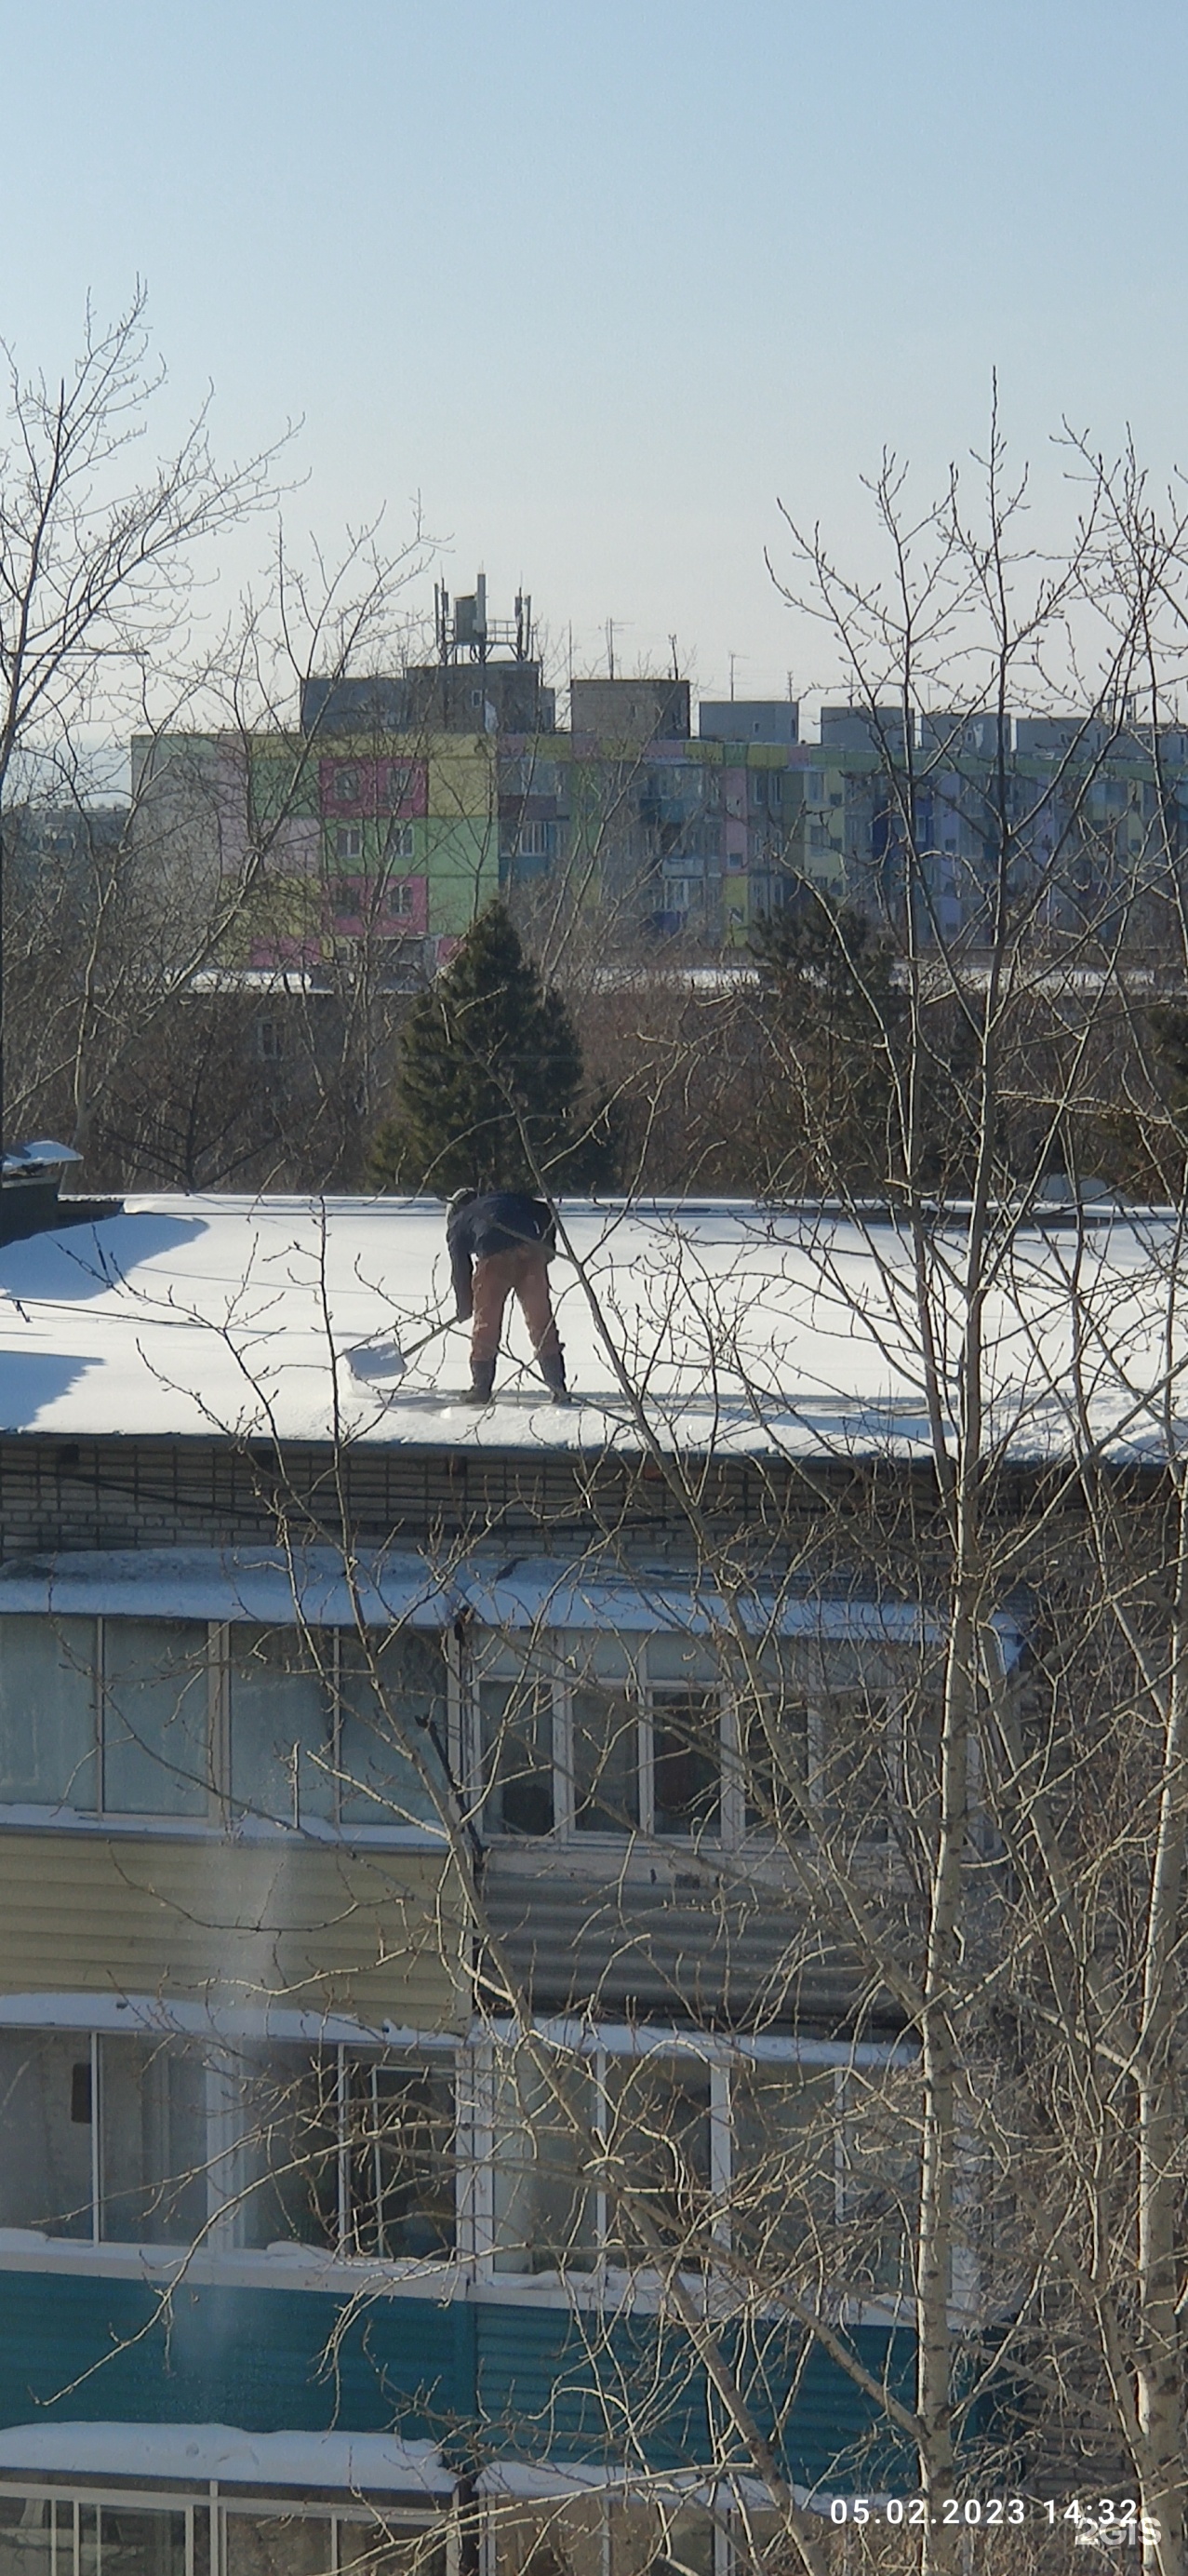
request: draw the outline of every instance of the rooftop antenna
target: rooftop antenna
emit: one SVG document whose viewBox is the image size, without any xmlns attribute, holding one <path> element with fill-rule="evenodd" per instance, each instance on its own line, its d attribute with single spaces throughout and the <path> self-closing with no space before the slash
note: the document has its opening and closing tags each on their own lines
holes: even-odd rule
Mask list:
<svg viewBox="0 0 1188 2576">
<path fill-rule="evenodd" d="M 615 677 L 614 654 L 614 631 L 616 621 L 612 618 L 607 618 L 605 631 L 606 635 L 608 670 L 608 676 L 613 681 Z"/>
<path fill-rule="evenodd" d="M 671 654 L 671 675 L 674 682 L 679 681 L 680 675 L 677 639 L 676 634 L 670 634 L 669 638 Z"/>
</svg>

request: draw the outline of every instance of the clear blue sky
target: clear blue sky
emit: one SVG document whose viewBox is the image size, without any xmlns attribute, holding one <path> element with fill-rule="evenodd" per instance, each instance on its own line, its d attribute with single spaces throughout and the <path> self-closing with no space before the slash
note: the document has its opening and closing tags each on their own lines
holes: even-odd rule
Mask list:
<svg viewBox="0 0 1188 2576">
<path fill-rule="evenodd" d="M 1188 14 L 1181 0 L 818 0 L 335 0 L 1 0 L 6 218 L 0 327 L 24 360 L 57 368 L 70 355 L 85 294 L 114 309 L 140 271 L 179 405 L 214 381 L 216 439 L 230 452 L 268 437 L 288 413 L 304 415 L 298 519 L 329 534 L 386 500 L 395 531 L 418 490 L 457 589 L 483 564 L 497 611 L 522 577 L 579 668 L 594 668 L 612 615 L 624 668 L 677 639 L 704 692 L 724 691 L 731 648 L 739 695 L 811 680 L 811 645 L 773 596 L 762 548 L 779 543 L 778 496 L 847 543 L 859 524 L 858 478 L 888 441 L 933 476 L 982 434 L 993 367 L 1015 450 L 1038 457 L 1036 534 L 1054 525 L 1060 498 L 1044 446 L 1067 412 L 1109 445 L 1128 421 L 1158 470 L 1188 456 L 1184 263 Z"/>
</svg>

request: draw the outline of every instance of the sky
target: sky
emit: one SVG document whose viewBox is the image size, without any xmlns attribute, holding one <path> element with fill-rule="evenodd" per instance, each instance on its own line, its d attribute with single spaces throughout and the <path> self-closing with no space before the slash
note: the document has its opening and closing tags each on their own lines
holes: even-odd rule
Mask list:
<svg viewBox="0 0 1188 2576">
<path fill-rule="evenodd" d="M 5 102 L 5 232 L 0 329 L 24 369 L 68 367 L 87 298 L 106 315 L 144 278 L 155 341 L 170 371 L 161 436 L 213 387 L 213 440 L 229 458 L 296 422 L 288 521 L 328 546 L 383 506 L 388 539 L 399 542 L 418 503 L 450 590 L 469 590 L 481 566 L 496 615 L 530 588 L 556 665 L 604 669 L 609 619 L 619 669 L 669 663 L 670 640 L 702 693 L 758 695 L 803 693 L 829 677 L 816 633 L 783 602 L 764 558 L 788 569 L 780 509 L 823 526 L 842 559 L 867 562 L 869 509 L 860 485 L 887 445 L 908 460 L 921 495 L 983 444 L 994 375 L 1013 456 L 1030 461 L 1036 539 L 1056 543 L 1072 508 L 1053 438 L 1065 416 L 1109 449 L 1131 428 L 1156 476 L 1188 460 L 1184 121 L 1188 17 L 1181 0 L 817 0 L 320 0 L 0 0 Z M 231 591 L 260 552 L 259 529 L 225 548 L 218 576 Z"/>
</svg>

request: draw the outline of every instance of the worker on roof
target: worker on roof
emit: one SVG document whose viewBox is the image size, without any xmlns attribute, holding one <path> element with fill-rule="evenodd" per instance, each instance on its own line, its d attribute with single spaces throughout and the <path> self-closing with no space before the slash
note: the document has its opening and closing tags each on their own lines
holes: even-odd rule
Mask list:
<svg viewBox="0 0 1188 2576">
<path fill-rule="evenodd" d="M 542 1376 L 556 1403 L 568 1401 L 563 1357 L 550 1297 L 548 1264 L 556 1252 L 555 1219 L 547 1202 L 525 1193 L 501 1190 L 482 1193 L 459 1191 L 448 1203 L 447 1240 L 458 1319 L 471 1321 L 471 1387 L 464 1401 L 485 1405 L 491 1398 L 505 1309 L 509 1295 L 514 1294 L 524 1315 Z"/>
</svg>

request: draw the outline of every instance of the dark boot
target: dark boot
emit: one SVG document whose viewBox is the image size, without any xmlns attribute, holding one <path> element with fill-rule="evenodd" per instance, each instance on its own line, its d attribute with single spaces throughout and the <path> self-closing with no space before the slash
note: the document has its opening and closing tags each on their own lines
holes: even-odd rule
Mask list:
<svg viewBox="0 0 1188 2576">
<path fill-rule="evenodd" d="M 552 1395 L 553 1401 L 558 1404 L 567 1404 L 569 1400 L 563 1359 L 559 1353 L 554 1356 L 541 1358 L 540 1364 L 542 1376 Z"/>
<path fill-rule="evenodd" d="M 496 1366 L 494 1359 L 487 1361 L 471 1361 L 471 1386 L 462 1397 L 463 1402 L 477 1406 L 486 1406 L 491 1400 Z"/>
</svg>

